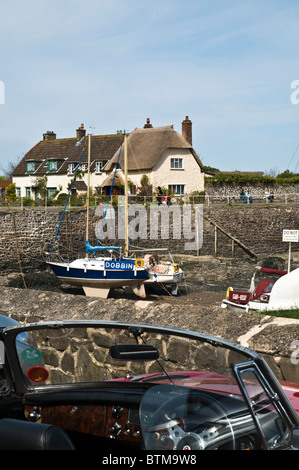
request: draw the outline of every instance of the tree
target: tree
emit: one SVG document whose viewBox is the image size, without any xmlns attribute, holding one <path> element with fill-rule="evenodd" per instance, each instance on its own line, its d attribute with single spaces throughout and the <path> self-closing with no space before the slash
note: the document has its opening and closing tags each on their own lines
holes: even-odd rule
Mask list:
<svg viewBox="0 0 299 470">
<path fill-rule="evenodd" d="M 47 175 L 45 175 L 43 176 L 37 177 L 35 181 L 35 186 L 34 186 L 36 193 L 40 195 L 42 199 L 45 199 L 47 195 Z"/>
<path fill-rule="evenodd" d="M 0 164 L 0 169 L 7 181 L 8 180 L 12 180 L 12 177 L 15 169 L 18 165 L 24 156 L 26 154 L 21 154 L 23 155 L 17 155 L 12 161 L 8 163 L 6 167 L 4 167 L 1 165 Z"/>
<path fill-rule="evenodd" d="M 11 183 L 11 184 L 7 186 L 6 191 L 6 198 L 7 202 L 11 202 L 16 201 L 16 185 L 13 183 Z"/>
</svg>

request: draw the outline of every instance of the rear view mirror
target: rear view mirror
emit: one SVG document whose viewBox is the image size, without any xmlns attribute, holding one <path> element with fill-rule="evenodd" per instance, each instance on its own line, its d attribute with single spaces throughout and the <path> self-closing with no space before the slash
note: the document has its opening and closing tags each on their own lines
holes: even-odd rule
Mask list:
<svg viewBox="0 0 299 470">
<path fill-rule="evenodd" d="M 112 359 L 137 361 L 140 360 L 144 361 L 157 360 L 159 357 L 159 353 L 156 347 L 149 345 L 140 345 L 135 344 L 131 345 L 115 345 L 110 347 L 110 355 Z"/>
</svg>

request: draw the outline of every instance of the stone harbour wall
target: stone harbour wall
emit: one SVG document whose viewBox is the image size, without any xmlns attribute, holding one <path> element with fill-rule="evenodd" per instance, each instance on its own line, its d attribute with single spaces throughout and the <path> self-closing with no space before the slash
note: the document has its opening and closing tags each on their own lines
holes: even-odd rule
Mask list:
<svg viewBox="0 0 299 470">
<path fill-rule="evenodd" d="M 249 259 L 277 254 L 285 255 L 288 251 L 288 244 L 282 241 L 282 229 L 299 229 L 299 206 L 293 205 L 276 205 L 256 206 L 252 205 L 238 206 L 204 206 L 202 216 L 202 223 L 199 229 L 202 234 L 202 246 L 198 249 L 186 250 L 187 236 L 196 237 L 195 218 L 194 213 L 190 213 L 190 219 L 189 236 L 186 232 L 185 221 L 180 222 L 181 236 L 177 237 L 176 229 L 178 224 L 177 218 L 170 218 L 169 233 L 161 233 L 161 224 L 156 238 L 151 237 L 150 216 L 147 217 L 147 227 L 136 227 L 136 231 L 143 234 L 143 238 L 130 241 L 132 247 L 139 247 L 146 250 L 166 248 L 173 254 L 180 255 L 225 257 L 239 259 Z M 33 210 L 29 210 L 8 212 L 0 211 L 0 271 L 5 272 L 14 272 L 19 271 L 21 266 L 24 271 L 45 268 L 43 253 L 50 250 L 55 239 L 53 250 L 65 258 L 71 259 L 84 254 L 85 244 L 85 227 L 86 209 L 66 211 L 62 222 L 61 217 L 62 212 L 55 209 L 41 210 Z M 97 243 L 97 234 L 99 230 L 99 219 L 92 208 L 90 217 L 89 232 L 89 240 L 92 245 Z M 116 238 L 108 238 L 103 241 L 109 244 L 124 246 L 124 239 L 118 239 L 118 220 L 116 216 L 115 223 L 115 229 Z M 56 236 L 58 226 L 60 226 L 59 232 Z"/>
</svg>

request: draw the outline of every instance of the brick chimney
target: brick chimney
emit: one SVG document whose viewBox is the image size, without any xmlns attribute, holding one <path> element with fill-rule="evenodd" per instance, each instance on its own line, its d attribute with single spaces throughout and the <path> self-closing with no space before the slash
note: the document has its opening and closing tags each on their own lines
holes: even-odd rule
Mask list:
<svg viewBox="0 0 299 470">
<path fill-rule="evenodd" d="M 81 140 L 81 138 L 85 136 L 86 132 L 86 130 L 84 128 L 84 124 L 81 124 L 81 125 L 76 131 L 77 140 Z"/>
<path fill-rule="evenodd" d="M 52 131 L 47 131 L 47 132 L 43 134 L 43 140 L 46 141 L 52 140 L 56 140 L 56 134 Z"/>
<path fill-rule="evenodd" d="M 150 120 L 151 119 L 147 118 L 146 123 L 144 126 L 144 128 L 153 128 L 152 123 L 151 125 Z"/>
<path fill-rule="evenodd" d="M 185 119 L 182 123 L 182 137 L 189 142 L 192 147 L 192 123 L 188 116 L 187 115 Z"/>
</svg>

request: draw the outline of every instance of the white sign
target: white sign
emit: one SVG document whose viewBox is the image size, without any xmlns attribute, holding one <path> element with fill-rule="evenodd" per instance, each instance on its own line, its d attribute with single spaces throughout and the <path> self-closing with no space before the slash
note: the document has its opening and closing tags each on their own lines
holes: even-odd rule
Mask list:
<svg viewBox="0 0 299 470">
<path fill-rule="evenodd" d="M 286 242 L 298 242 L 298 237 L 299 231 L 297 230 L 283 230 L 283 241 Z"/>
</svg>

